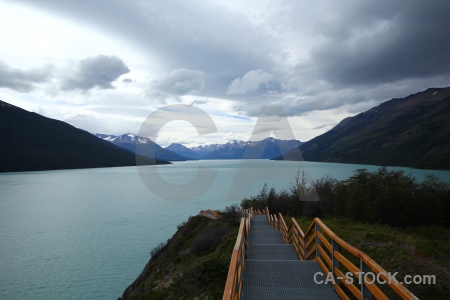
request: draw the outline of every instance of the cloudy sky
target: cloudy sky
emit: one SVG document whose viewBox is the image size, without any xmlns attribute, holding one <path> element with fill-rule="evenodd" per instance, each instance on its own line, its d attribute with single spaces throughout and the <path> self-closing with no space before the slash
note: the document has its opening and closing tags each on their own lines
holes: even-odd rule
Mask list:
<svg viewBox="0 0 450 300">
<path fill-rule="evenodd" d="M 64 121 L 88 131 L 110 134 L 138 133 L 145 119 L 154 111 L 173 104 L 192 105 L 206 112 L 217 126 L 218 131 L 199 137 L 194 127 L 185 121 L 172 121 L 162 128 L 157 140 L 162 145 L 179 142 L 189 145 L 226 142 L 232 139 L 249 140 L 264 105 L 282 106 L 296 139 L 306 141 L 330 129 L 344 118 L 359 113 L 393 97 L 402 97 L 432 87 L 450 86 L 450 0 L 360 0 L 317 0 L 313 1 L 267 0 L 236 1 L 232 0 L 187 1 L 125 0 L 18 0 L 10 1 L 0 0 L 0 99 L 33 112 Z"/>
</svg>

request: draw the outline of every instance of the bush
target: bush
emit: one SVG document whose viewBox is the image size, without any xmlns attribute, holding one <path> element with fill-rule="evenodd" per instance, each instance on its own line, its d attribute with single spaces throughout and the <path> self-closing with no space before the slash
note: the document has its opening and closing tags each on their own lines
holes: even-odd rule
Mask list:
<svg viewBox="0 0 450 300">
<path fill-rule="evenodd" d="M 241 210 L 237 204 L 233 204 L 232 206 L 229 206 L 224 209 L 224 210 L 219 212 L 219 213 L 224 221 L 231 225 L 238 225 L 242 216 Z"/>
<path fill-rule="evenodd" d="M 192 246 L 192 251 L 195 255 L 200 256 L 205 254 L 211 251 L 217 247 L 222 240 L 224 236 L 225 236 L 229 233 L 229 229 L 225 225 L 221 224 L 213 223 L 200 232 L 194 240 Z"/>
<path fill-rule="evenodd" d="M 153 257 L 157 256 L 161 253 L 163 249 L 166 245 L 168 243 L 162 242 L 159 244 L 150 251 L 150 256 Z"/>
<path fill-rule="evenodd" d="M 305 174 L 298 172 L 289 192 L 283 191 L 279 194 L 272 188 L 269 192 L 266 184 L 257 196 L 244 199 L 241 204 L 242 208 L 264 209 L 267 205 L 271 213 L 281 213 L 285 215 L 314 217 L 330 216 L 347 217 L 354 221 L 373 223 L 380 223 L 400 227 L 406 227 L 414 225 L 434 225 L 450 226 L 450 219 L 446 214 L 450 208 L 450 189 L 448 184 L 440 181 L 435 177 L 430 175 L 421 183 L 416 182 L 414 177 L 398 170 L 389 170 L 385 167 L 380 167 L 376 172 L 370 172 L 365 169 L 357 169 L 349 179 L 339 181 L 328 176 L 314 181 L 309 180 Z"/>
</svg>

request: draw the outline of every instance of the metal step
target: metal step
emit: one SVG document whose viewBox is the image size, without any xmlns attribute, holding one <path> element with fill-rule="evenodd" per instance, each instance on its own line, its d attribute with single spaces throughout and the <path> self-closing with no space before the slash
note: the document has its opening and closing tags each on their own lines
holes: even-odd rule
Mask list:
<svg viewBox="0 0 450 300">
<path fill-rule="evenodd" d="M 334 299 L 339 299 L 329 284 L 318 284 L 314 282 L 314 274 L 322 271 L 316 261 L 309 261 L 290 260 L 282 261 L 256 260 L 248 259 L 245 263 L 243 276 L 242 299 Z M 319 276 L 318 279 L 323 279 L 323 276 Z"/>
<path fill-rule="evenodd" d="M 259 287 L 252 287 L 243 291 L 240 299 L 245 300 L 275 300 L 273 299 L 282 300 L 341 300 L 334 292 L 330 286 L 329 290 L 323 289 L 318 290 L 314 288 L 277 288 L 273 287 L 269 288 Z"/>
<path fill-rule="evenodd" d="M 276 230 L 270 228 L 268 229 L 251 230 L 250 232 L 250 236 L 264 236 L 269 235 L 274 236 L 276 235 L 281 236 L 280 232 Z"/>
<path fill-rule="evenodd" d="M 280 244 L 282 245 L 274 244 L 253 244 L 249 249 L 247 255 L 247 259 L 260 260 L 298 260 L 298 256 L 292 244 Z"/>
<path fill-rule="evenodd" d="M 252 226 L 257 225 L 268 225 L 268 221 L 267 216 L 263 215 L 254 215 L 252 221 Z"/>
<path fill-rule="evenodd" d="M 255 244 L 284 244 L 284 242 L 280 234 L 276 235 L 272 235 L 266 234 L 268 235 L 251 235 L 249 241 L 250 245 Z"/>
<path fill-rule="evenodd" d="M 252 224 L 250 230 L 275 230 L 275 229 L 271 227 L 267 224 Z"/>
<path fill-rule="evenodd" d="M 253 218 L 250 231 L 249 246 L 242 276 L 243 282 L 241 298 L 245 300 L 253 299 L 257 300 L 274 299 L 311 299 L 336 300 L 340 299 L 329 284 L 316 284 L 314 281 L 315 274 L 322 271 L 316 261 L 300 261 L 292 244 L 285 244 L 279 231 L 270 227 L 268 223 L 267 216 L 261 215 L 255 215 Z M 320 275 L 317 279 L 323 279 L 324 275 Z"/>
</svg>

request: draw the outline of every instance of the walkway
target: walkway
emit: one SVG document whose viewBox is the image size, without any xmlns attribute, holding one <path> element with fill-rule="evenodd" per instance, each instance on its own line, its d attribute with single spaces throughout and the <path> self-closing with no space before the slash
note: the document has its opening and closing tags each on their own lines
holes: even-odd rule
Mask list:
<svg viewBox="0 0 450 300">
<path fill-rule="evenodd" d="M 287 299 L 291 300 L 296 299 L 340 299 L 329 284 L 316 284 L 314 281 L 314 274 L 318 272 L 323 272 L 316 261 L 300 261 L 292 244 L 285 244 L 282 239 L 280 232 L 270 227 L 266 215 L 254 215 L 250 231 L 250 237 L 249 246 L 242 276 L 243 281 L 241 299 Z M 324 276 L 319 276 L 318 279 L 324 279 Z"/>
</svg>

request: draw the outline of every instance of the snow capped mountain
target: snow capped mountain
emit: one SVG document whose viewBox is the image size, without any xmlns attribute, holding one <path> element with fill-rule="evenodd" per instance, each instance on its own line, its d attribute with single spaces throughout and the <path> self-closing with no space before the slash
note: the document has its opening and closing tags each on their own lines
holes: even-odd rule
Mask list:
<svg viewBox="0 0 450 300">
<path fill-rule="evenodd" d="M 250 145 L 253 143 L 250 141 L 235 140 L 231 140 L 224 145 L 227 145 L 229 147 L 245 147 Z"/>
<path fill-rule="evenodd" d="M 138 136 L 131 133 L 124 134 L 119 136 L 95 133 L 94 135 L 120 147 L 136 153 L 137 149 L 136 146 L 139 145 L 138 149 L 140 154 L 145 156 L 154 154 L 157 158 L 169 161 L 184 161 L 189 159 L 169 150 L 163 148 L 158 145 L 148 138 Z"/>
<path fill-rule="evenodd" d="M 219 149 L 224 145 L 216 144 L 212 144 L 208 145 L 201 145 L 191 148 L 191 150 L 192 150 L 199 153 L 208 152 L 213 151 L 217 149 Z"/>
<path fill-rule="evenodd" d="M 201 157 L 198 152 L 188 148 L 181 144 L 177 143 L 172 143 L 172 144 L 166 147 L 165 149 L 169 150 L 182 156 L 194 159 L 198 159 Z"/>
<path fill-rule="evenodd" d="M 97 133 L 94 133 L 93 135 L 105 140 L 111 142 L 116 138 L 118 137 L 114 135 L 109 135 Z"/>
<path fill-rule="evenodd" d="M 270 137 L 260 141 L 252 141 L 232 140 L 224 144 L 218 144 L 202 145 L 190 148 L 188 148 L 180 144 L 172 144 L 166 148 L 181 155 L 198 159 L 268 159 L 278 156 L 295 148 L 302 144 L 299 140 L 280 140 Z"/>
<path fill-rule="evenodd" d="M 148 138 L 142 137 L 129 133 L 118 136 L 102 134 L 95 134 L 95 135 L 116 145 L 134 152 L 136 151 L 136 145 L 145 145 L 149 147 L 153 147 L 153 151 L 156 151 L 156 157 L 170 161 L 196 159 L 270 159 L 281 155 L 303 144 L 297 140 L 280 140 L 270 137 L 260 141 L 253 141 L 231 140 L 224 144 L 217 144 L 201 145 L 190 148 L 188 148 L 181 144 L 174 143 L 165 148 L 162 148 Z"/>
<path fill-rule="evenodd" d="M 149 139 L 144 137 L 140 137 L 136 135 L 129 133 L 118 136 L 112 135 L 108 135 L 104 134 L 94 133 L 94 135 L 107 141 L 112 142 L 128 143 L 141 144 L 149 144 L 154 143 Z"/>
</svg>

